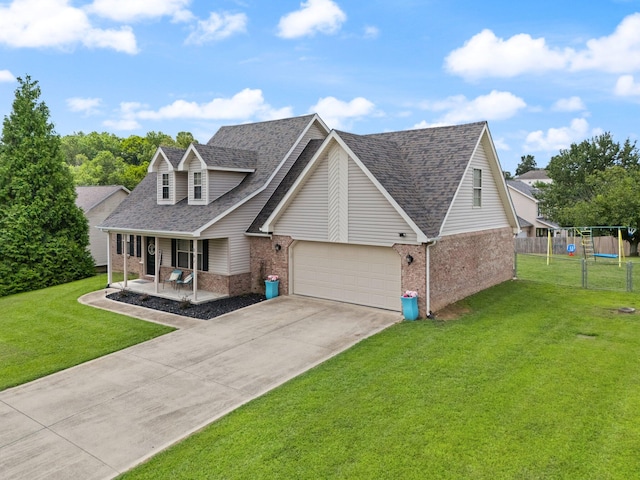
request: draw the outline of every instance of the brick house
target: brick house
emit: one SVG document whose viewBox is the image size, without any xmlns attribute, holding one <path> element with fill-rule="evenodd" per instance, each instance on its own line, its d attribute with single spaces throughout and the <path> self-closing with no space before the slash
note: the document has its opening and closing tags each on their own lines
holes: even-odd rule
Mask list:
<svg viewBox="0 0 640 480">
<path fill-rule="evenodd" d="M 513 237 L 519 228 L 486 121 L 465 125 L 367 135 L 330 131 L 316 114 L 301 117 L 221 128 L 206 145 L 191 145 L 186 151 L 161 147 L 150 164 L 147 177 L 100 227 L 109 233 L 110 272 L 128 268 L 158 285 L 175 267 L 194 274 L 194 298 L 200 290 L 226 295 L 263 291 L 266 274 L 280 275 L 280 293 L 306 295 L 400 311 L 402 290 L 418 290 L 421 315 L 513 277 Z"/>
</svg>

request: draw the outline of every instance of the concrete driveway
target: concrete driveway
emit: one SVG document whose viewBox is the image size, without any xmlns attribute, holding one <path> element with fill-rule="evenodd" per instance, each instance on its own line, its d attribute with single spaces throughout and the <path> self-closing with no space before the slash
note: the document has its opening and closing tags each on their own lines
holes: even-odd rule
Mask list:
<svg viewBox="0 0 640 480">
<path fill-rule="evenodd" d="M 85 296 L 84 303 L 179 327 L 178 331 L 0 393 L 0 476 L 4 479 L 106 479 L 118 475 L 243 404 L 281 384 L 401 319 L 399 313 L 296 296 L 280 297 L 207 321 L 189 319 L 107 300 L 103 291 Z"/>
</svg>

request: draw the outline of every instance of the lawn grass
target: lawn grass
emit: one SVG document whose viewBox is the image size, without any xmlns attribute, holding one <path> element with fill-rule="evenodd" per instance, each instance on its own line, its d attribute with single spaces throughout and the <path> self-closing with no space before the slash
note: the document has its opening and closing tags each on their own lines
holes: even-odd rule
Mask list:
<svg viewBox="0 0 640 480">
<path fill-rule="evenodd" d="M 0 298 L 0 386 L 0 390 L 23 383 L 127 347 L 173 330 L 172 328 L 127 317 L 80 304 L 76 299 L 85 294 L 105 287 L 107 280 L 106 274 L 45 289 Z"/>
<path fill-rule="evenodd" d="M 538 281 L 582 289 L 582 257 L 578 256 L 570 257 L 566 255 L 553 255 L 547 263 L 547 255 L 518 254 L 517 259 L 517 277 L 526 280 Z M 593 289 L 627 291 L 627 263 L 632 262 L 632 285 L 633 291 L 640 291 L 640 257 L 632 257 L 623 259 L 621 267 L 619 266 L 618 259 L 610 259 L 600 258 L 596 260 L 590 259 L 586 261 L 587 275 L 587 288 Z"/>
<path fill-rule="evenodd" d="M 640 470 L 640 368 L 640 317 L 616 313 L 619 306 L 640 307 L 638 295 L 577 289 L 567 296 L 565 288 L 542 283 L 513 280 L 478 294 L 456 305 L 464 314 L 457 320 L 404 322 L 388 329 L 236 411 L 121 477 L 125 479 L 281 479 L 304 478 L 378 479 L 469 478 L 480 479 L 596 478 L 619 479 L 635 478 Z"/>
</svg>

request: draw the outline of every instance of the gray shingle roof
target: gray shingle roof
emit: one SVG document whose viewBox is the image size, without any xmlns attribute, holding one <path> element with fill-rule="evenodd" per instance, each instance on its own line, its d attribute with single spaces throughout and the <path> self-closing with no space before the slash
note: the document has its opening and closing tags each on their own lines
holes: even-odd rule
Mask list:
<svg viewBox="0 0 640 480">
<path fill-rule="evenodd" d="M 535 193 L 537 189 L 521 181 L 517 180 L 508 180 L 507 185 L 535 199 Z"/>
<path fill-rule="evenodd" d="M 542 180 L 547 180 L 551 179 L 549 178 L 546 170 L 542 169 L 537 169 L 535 170 L 531 170 L 517 177 L 517 179 Z"/>
<path fill-rule="evenodd" d="M 76 187 L 77 198 L 75 204 L 85 212 L 90 210 L 97 205 L 112 195 L 120 190 L 129 193 L 129 190 L 120 185 L 113 186 L 80 186 Z"/>
<path fill-rule="evenodd" d="M 340 131 L 336 132 L 391 196 L 416 224 L 428 238 L 435 238 L 439 233 L 444 219 L 482 132 L 487 122 L 478 122 L 464 125 L 366 135 L 358 135 Z M 250 229 L 250 233 L 258 233 L 260 227 L 271 214 L 286 192 L 277 191 L 278 197 L 268 202 Z M 290 171 L 292 175 L 302 171 L 310 159 L 300 157 L 304 164 L 301 168 L 297 165 Z M 289 179 L 289 185 L 293 185 L 294 180 Z"/>
<path fill-rule="evenodd" d="M 314 117 L 313 115 L 234 126 L 223 127 L 207 142 L 208 146 L 256 152 L 256 171 L 248 174 L 240 184 L 208 205 L 188 205 L 187 198 L 174 205 L 158 205 L 156 199 L 156 173 L 149 173 L 122 204 L 104 221 L 101 227 L 107 228 L 129 230 L 178 232 L 191 233 L 196 231 L 218 216 L 256 192 L 264 186 L 280 163 Z M 179 150 L 162 147 L 163 152 L 170 152 L 172 163 Z"/>
<path fill-rule="evenodd" d="M 273 211 L 295 182 L 298 177 L 310 161 L 322 144 L 323 140 L 311 140 L 307 145 L 287 174 L 265 205 L 262 210 L 254 220 L 247 231 L 249 233 L 261 233 L 260 228 L 268 218 Z"/>
<path fill-rule="evenodd" d="M 432 238 L 438 236 L 446 215 L 482 132 L 487 122 L 477 122 L 471 124 L 403 131 L 360 136 L 341 132 L 340 136 L 382 185 L 427 237 Z"/>
<path fill-rule="evenodd" d="M 214 167 L 234 169 L 255 169 L 257 166 L 257 158 L 258 156 L 256 151 L 221 147 L 213 145 L 209 145 L 193 144 L 194 148 L 208 167 Z"/>
<path fill-rule="evenodd" d="M 162 146 L 158 148 L 165 154 L 165 155 L 175 170 L 177 168 L 183 156 L 186 151 L 186 149 L 175 148 L 173 147 Z"/>
</svg>

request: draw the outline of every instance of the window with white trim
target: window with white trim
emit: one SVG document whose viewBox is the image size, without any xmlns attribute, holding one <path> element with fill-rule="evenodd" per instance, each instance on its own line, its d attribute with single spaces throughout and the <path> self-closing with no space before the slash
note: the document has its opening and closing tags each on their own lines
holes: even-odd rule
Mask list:
<svg viewBox="0 0 640 480">
<path fill-rule="evenodd" d="M 163 173 L 162 176 L 162 199 L 166 200 L 169 199 L 169 174 L 167 173 Z"/>
<path fill-rule="evenodd" d="M 482 203 L 482 170 L 474 168 L 473 171 L 473 207 L 481 207 Z"/>
<path fill-rule="evenodd" d="M 193 197 L 194 199 L 198 200 L 202 199 L 202 172 L 194 172 L 193 175 L 193 186 L 194 188 L 193 193 Z"/>
<path fill-rule="evenodd" d="M 193 270 L 193 240 L 178 239 L 176 247 L 177 259 L 177 267 Z M 197 269 L 202 271 L 202 241 L 198 241 L 198 248 Z"/>
</svg>

